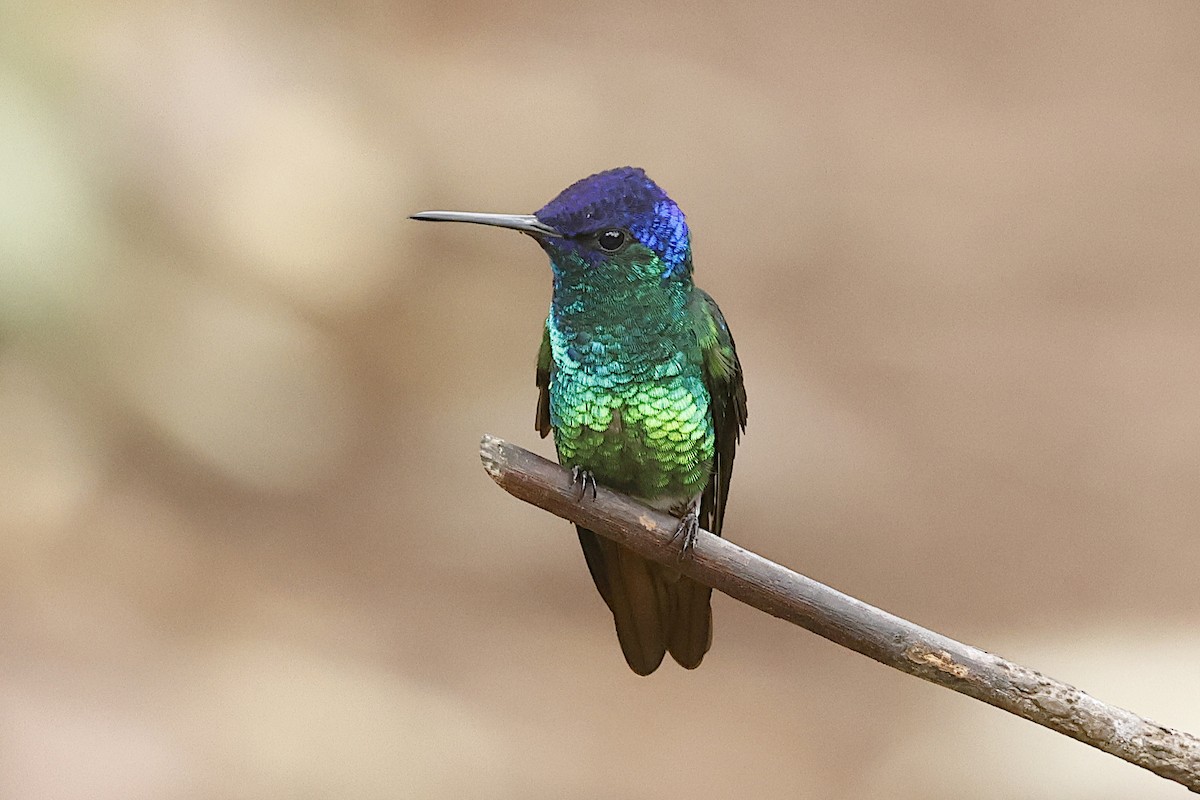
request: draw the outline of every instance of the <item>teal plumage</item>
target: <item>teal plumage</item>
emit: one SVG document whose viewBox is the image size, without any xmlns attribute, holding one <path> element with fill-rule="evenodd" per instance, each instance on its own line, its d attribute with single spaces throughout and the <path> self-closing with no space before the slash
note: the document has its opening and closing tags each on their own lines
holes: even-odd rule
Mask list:
<svg viewBox="0 0 1200 800">
<path fill-rule="evenodd" d="M 552 369 L 554 378 L 549 387 L 550 422 L 561 463 L 584 466 L 608 486 L 649 500 L 661 497 L 688 498 L 699 492 L 708 479 L 714 451 L 714 427 L 709 409 L 710 396 L 704 381 L 702 357 L 691 308 L 694 292 L 689 278 L 662 285 L 660 261 L 647 249 L 632 245 L 621 263 L 604 268 L 582 265 L 577 269 L 567 268 L 561 282 L 545 327 L 551 360 L 541 366 Z M 590 303 L 576 300 L 586 294 L 596 297 Z"/>
<path fill-rule="evenodd" d="M 577 469 L 586 490 L 589 478 L 680 515 L 685 550 L 697 524 L 721 536 L 735 449 L 747 418 L 742 372 L 728 326 L 714 300 L 693 284 L 690 234 L 680 208 L 640 170 L 627 167 L 600 173 L 575 183 L 533 216 L 485 215 L 461 212 L 422 212 L 417 219 L 477 222 L 515 228 L 533 236 L 549 255 L 555 281 L 537 364 L 538 404 L 536 426 L 543 437 L 553 432 L 560 463 Z M 711 644 L 710 589 L 581 528 L 579 536 L 593 581 L 612 613 L 625 659 L 638 675 L 655 671 L 667 651 L 684 667 L 697 667 Z"/>
</svg>

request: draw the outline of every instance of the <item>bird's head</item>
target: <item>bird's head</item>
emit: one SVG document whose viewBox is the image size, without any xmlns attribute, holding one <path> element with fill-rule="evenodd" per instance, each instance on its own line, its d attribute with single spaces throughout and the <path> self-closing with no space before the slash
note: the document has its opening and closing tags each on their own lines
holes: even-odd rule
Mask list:
<svg viewBox="0 0 1200 800">
<path fill-rule="evenodd" d="M 601 172 L 572 184 L 533 215 L 488 214 L 473 212 L 423 212 L 413 215 L 413 219 L 480 223 L 518 230 L 535 238 L 550 257 L 557 280 L 592 282 L 615 278 L 665 281 L 691 279 L 690 235 L 684 216 L 676 203 L 639 168 L 623 167 Z"/>
</svg>

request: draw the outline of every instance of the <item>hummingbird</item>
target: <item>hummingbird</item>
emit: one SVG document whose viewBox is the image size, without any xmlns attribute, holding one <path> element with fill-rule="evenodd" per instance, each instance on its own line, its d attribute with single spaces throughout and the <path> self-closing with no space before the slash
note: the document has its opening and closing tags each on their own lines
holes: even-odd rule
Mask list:
<svg viewBox="0 0 1200 800">
<path fill-rule="evenodd" d="M 550 258 L 553 293 L 536 363 L 537 408 L 534 427 L 543 438 L 552 432 L 560 464 L 570 468 L 581 499 L 599 483 L 679 517 L 676 539 L 681 540 L 681 558 L 690 552 L 699 526 L 721 536 L 736 448 L 748 418 L 742 370 L 730 330 L 715 300 L 694 284 L 690 232 L 681 208 L 638 167 L 619 167 L 578 180 L 533 215 L 428 210 L 411 216 L 416 220 L 476 223 L 515 230 L 532 237 Z M 697 668 L 712 643 L 711 589 L 576 525 L 588 569 L 598 591 L 611 612 L 622 652 L 631 670 L 642 676 L 655 672 L 668 651 L 683 668 Z"/>
</svg>

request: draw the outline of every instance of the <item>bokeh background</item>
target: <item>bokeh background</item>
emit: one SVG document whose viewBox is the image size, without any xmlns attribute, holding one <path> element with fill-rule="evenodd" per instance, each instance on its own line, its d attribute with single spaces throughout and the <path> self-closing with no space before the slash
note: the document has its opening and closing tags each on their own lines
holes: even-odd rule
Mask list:
<svg viewBox="0 0 1200 800">
<path fill-rule="evenodd" d="M 626 667 L 569 525 L 505 496 L 480 469 L 476 444 L 484 431 L 551 453 L 534 432 L 533 361 L 549 296 L 548 267 L 532 242 L 502 231 L 405 221 L 425 207 L 531 212 L 576 178 L 623 163 L 644 166 L 690 214 L 699 282 L 720 300 L 738 339 L 752 409 L 726 525 L 731 539 L 891 611 L 1048 672 L 1166 724 L 1200 730 L 1200 396 L 1200 6 L 1195 3 L 592 3 L 72 3 L 0 4 L 0 797 L 104 800 L 234 798 L 1075 798 L 1180 797 L 1183 789 L 1005 714 L 892 671 L 718 595 L 715 644 L 702 668 L 637 678 Z"/>
</svg>

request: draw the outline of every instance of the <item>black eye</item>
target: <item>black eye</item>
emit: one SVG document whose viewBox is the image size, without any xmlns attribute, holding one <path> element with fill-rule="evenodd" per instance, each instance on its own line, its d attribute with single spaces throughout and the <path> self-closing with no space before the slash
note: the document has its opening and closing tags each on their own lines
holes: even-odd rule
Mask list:
<svg viewBox="0 0 1200 800">
<path fill-rule="evenodd" d="M 607 229 L 596 234 L 596 241 L 599 248 L 604 251 L 610 253 L 615 252 L 621 248 L 626 242 L 627 235 L 623 230 L 617 229 Z"/>
</svg>

